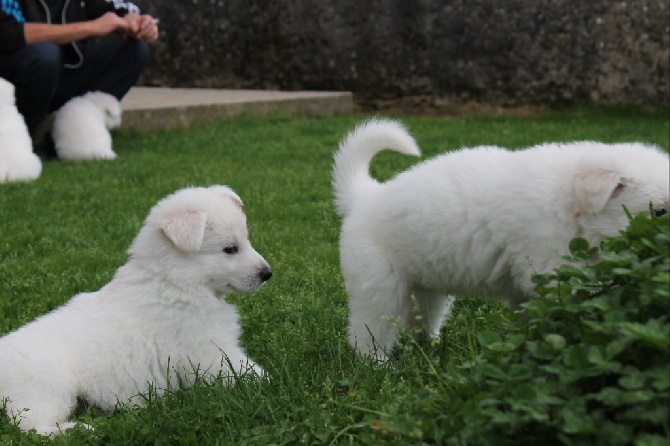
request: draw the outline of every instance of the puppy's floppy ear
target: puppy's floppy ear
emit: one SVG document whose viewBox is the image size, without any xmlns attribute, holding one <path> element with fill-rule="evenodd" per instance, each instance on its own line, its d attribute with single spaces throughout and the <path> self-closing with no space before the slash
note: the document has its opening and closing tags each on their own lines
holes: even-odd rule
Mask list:
<svg viewBox="0 0 670 446">
<path fill-rule="evenodd" d="M 190 253 L 195 253 L 200 249 L 204 236 L 205 227 L 207 219 L 206 213 L 201 211 L 181 211 L 173 214 L 164 219 L 161 223 L 161 228 L 164 233 L 180 251 Z"/>
<path fill-rule="evenodd" d="M 625 187 L 624 179 L 619 172 L 611 170 L 599 169 L 580 173 L 575 177 L 574 184 L 574 188 L 576 203 L 579 209 L 585 212 L 593 214 L 598 213 L 603 210 L 609 200 L 618 196 Z"/>
<path fill-rule="evenodd" d="M 231 198 L 239 207 L 243 206 L 243 203 L 241 199 L 232 189 L 227 186 L 221 185 L 210 186 L 210 189 L 214 190 L 222 195 Z"/>
</svg>

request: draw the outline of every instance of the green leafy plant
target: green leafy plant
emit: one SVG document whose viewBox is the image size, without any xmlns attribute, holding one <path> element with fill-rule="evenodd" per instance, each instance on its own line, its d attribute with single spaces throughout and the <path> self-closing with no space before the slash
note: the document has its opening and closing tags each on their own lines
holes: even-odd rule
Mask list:
<svg viewBox="0 0 670 446">
<path fill-rule="evenodd" d="M 582 239 L 575 239 L 570 245 L 569 263 L 551 273 L 534 277 L 540 297 L 523 304 L 526 313 L 503 334 L 487 331 L 478 335 L 483 350 L 476 359 L 465 364 L 451 380 L 474 381 L 482 391 L 469 400 L 461 413 L 462 425 L 453 440 L 467 444 L 529 444 L 545 441 L 567 444 L 606 444 L 667 445 L 669 440 L 670 332 L 668 309 L 670 294 L 670 229 L 668 214 L 657 219 L 641 214 L 632 219 L 626 232 L 602 243 L 597 264 L 587 262 L 599 251 Z"/>
</svg>

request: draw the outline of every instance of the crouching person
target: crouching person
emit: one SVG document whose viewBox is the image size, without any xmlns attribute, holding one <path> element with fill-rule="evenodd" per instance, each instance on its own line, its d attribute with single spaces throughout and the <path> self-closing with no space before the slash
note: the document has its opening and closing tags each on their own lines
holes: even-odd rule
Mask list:
<svg viewBox="0 0 670 446">
<path fill-rule="evenodd" d="M 15 85 L 16 105 L 33 137 L 48 114 L 59 109 L 71 99 L 95 91 L 109 94 L 120 101 L 135 83 L 147 64 L 149 52 L 148 45 L 158 39 L 157 21 L 150 15 L 141 13 L 137 5 L 122 1 L 93 0 L 79 1 L 54 0 L 47 3 L 36 0 L 3 0 L 0 5 L 0 76 Z M 44 159 L 56 158 L 56 154 L 52 140 L 48 134 L 35 150 Z"/>
</svg>

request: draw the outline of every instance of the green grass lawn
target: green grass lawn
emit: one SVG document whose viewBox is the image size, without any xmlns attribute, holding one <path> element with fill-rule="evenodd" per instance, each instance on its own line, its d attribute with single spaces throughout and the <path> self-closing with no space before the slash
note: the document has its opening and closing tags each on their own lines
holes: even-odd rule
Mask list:
<svg viewBox="0 0 670 446">
<path fill-rule="evenodd" d="M 115 133 L 114 146 L 119 158 L 112 162 L 52 162 L 44 164 L 42 176 L 31 184 L 0 184 L 0 336 L 65 303 L 73 294 L 100 289 L 126 260 L 126 250 L 150 209 L 158 200 L 181 187 L 227 184 L 244 199 L 252 243 L 273 267 L 274 278 L 256 293 L 230 297 L 239 306 L 243 329 L 242 343 L 250 356 L 266 370 L 270 380 L 262 381 L 245 377 L 232 387 L 199 383 L 192 389 L 178 391 L 159 401 L 149 391 L 145 409 L 126 407 L 108 415 L 89 409 L 81 417 L 96 430 L 74 430 L 56 440 L 56 444 L 383 444 L 418 443 L 446 435 L 416 414 L 403 412 L 403 397 L 426 394 L 426 405 L 437 390 L 436 370 L 447 371 L 478 354 L 477 332 L 496 329 L 514 316 L 498 302 L 471 297 L 458 298 L 453 316 L 443 329 L 439 342 L 403 343 L 397 358 L 386 367 L 355 356 L 346 341 L 347 305 L 338 259 L 339 220 L 335 214 L 330 185 L 332 156 L 340 139 L 365 115 L 313 118 L 274 115 L 267 117 L 236 117 L 193 129 L 149 134 Z M 517 148 L 547 141 L 596 140 L 611 142 L 639 140 L 670 148 L 670 128 L 667 114 L 625 110 L 580 109 L 546 113 L 536 116 L 400 117 L 418 141 L 425 157 L 464 146 L 491 144 Z M 393 153 L 382 153 L 373 161 L 372 174 L 384 180 L 418 160 Z M 4 416 L 0 418 L 0 444 L 41 444 L 47 441 L 36 435 L 22 434 Z"/>
</svg>

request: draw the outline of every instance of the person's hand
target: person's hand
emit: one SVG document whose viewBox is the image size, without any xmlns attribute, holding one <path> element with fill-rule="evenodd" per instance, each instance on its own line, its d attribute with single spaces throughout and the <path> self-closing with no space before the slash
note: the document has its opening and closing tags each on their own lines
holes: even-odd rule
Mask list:
<svg viewBox="0 0 670 446">
<path fill-rule="evenodd" d="M 129 24 L 132 36 L 141 41 L 148 43 L 154 43 L 158 38 L 158 30 L 157 21 L 150 15 L 127 14 L 122 18 Z"/>
<path fill-rule="evenodd" d="M 93 33 L 93 35 L 100 36 L 105 36 L 110 34 L 117 33 L 126 36 L 132 33 L 131 25 L 125 20 L 112 12 L 107 12 L 102 16 L 92 21 L 91 22 Z"/>
</svg>

